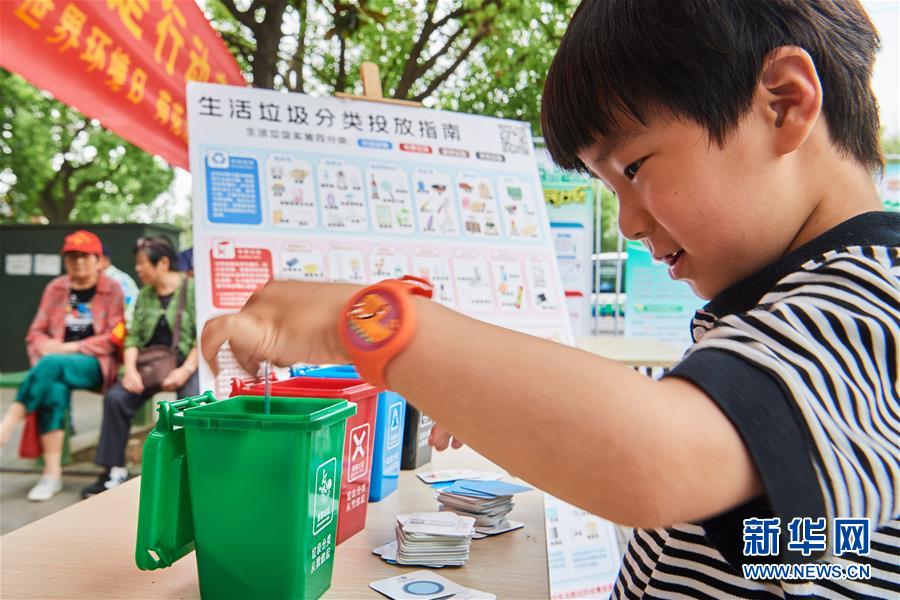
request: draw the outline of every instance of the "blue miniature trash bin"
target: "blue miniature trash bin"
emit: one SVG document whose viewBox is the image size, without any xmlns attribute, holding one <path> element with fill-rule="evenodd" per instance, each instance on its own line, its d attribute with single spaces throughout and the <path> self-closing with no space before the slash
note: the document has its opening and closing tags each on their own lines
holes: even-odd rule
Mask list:
<svg viewBox="0 0 900 600">
<path fill-rule="evenodd" d="M 377 502 L 394 492 L 397 488 L 402 458 L 406 404 L 405 399 L 395 392 L 384 391 L 379 394 L 376 420 L 372 467 L 371 471 L 369 501 Z M 358 374 L 352 364 L 327 367 L 291 368 L 291 376 L 335 378 L 358 378 Z"/>
</svg>

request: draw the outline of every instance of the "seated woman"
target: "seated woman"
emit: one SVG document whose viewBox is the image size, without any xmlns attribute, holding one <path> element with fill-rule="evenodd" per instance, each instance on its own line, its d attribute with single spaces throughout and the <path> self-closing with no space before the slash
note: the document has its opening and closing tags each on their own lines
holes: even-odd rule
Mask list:
<svg viewBox="0 0 900 600">
<path fill-rule="evenodd" d="M 128 472 L 125 463 L 125 451 L 132 419 L 139 408 L 157 391 L 177 391 L 178 398 L 198 394 L 196 330 L 193 279 L 177 271 L 177 253 L 167 237 L 140 238 L 135 249 L 135 268 L 143 287 L 137 297 L 133 319 L 125 340 L 124 361 L 125 370 L 122 380 L 110 388 L 105 396 L 100 438 L 96 453 L 95 462 L 106 469 L 97 482 L 82 489 L 82 497 L 88 497 L 116 486 L 128 479 Z M 153 346 L 170 346 L 177 345 L 177 367 L 166 375 L 158 389 L 147 389 L 137 367 L 140 350 Z M 185 295 L 182 312 L 178 315 L 179 297 L 183 287 Z M 179 322 L 178 332 L 172 331 Z"/>
<path fill-rule="evenodd" d="M 46 502 L 62 489 L 61 468 L 65 422 L 70 409 L 71 389 L 107 389 L 115 380 L 119 369 L 118 350 L 113 342 L 113 329 L 123 321 L 123 294 L 118 284 L 101 273 L 100 258 L 102 247 L 99 238 L 89 231 L 79 230 L 66 237 L 62 250 L 66 274 L 51 281 L 44 290 L 38 310 L 26 336 L 27 350 L 32 367 L 23 383 L 19 386 L 16 400 L 7 411 L 0 426 L 0 445 L 7 442 L 18 424 L 28 414 L 36 412 L 44 463 L 42 476 L 28 494 L 28 500 Z"/>
</svg>

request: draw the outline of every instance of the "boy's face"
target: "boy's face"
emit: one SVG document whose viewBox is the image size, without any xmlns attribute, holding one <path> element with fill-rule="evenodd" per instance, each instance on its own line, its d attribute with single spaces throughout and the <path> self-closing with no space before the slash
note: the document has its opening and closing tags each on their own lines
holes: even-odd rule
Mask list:
<svg viewBox="0 0 900 600">
<path fill-rule="evenodd" d="M 790 175 L 791 163 L 774 150 L 771 129 L 762 115 L 752 109 L 722 147 L 710 140 L 706 129 L 690 121 L 672 118 L 660 113 L 649 115 L 647 127 L 629 119 L 621 119 L 624 134 L 616 139 L 607 137 L 579 153 L 580 160 L 617 194 L 619 206 L 619 226 L 626 238 L 641 240 L 656 259 L 668 264 L 670 278 L 687 281 L 698 296 L 708 299 L 784 255 L 809 214 L 801 197 L 798 178 Z"/>
</svg>

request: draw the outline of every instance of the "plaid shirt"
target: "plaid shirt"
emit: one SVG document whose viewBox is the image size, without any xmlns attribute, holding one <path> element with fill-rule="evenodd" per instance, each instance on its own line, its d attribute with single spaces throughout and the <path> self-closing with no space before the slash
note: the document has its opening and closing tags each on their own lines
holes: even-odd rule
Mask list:
<svg viewBox="0 0 900 600">
<path fill-rule="evenodd" d="M 93 328 L 96 334 L 78 342 L 80 353 L 98 358 L 103 376 L 103 391 L 116 381 L 120 364 L 120 348 L 116 345 L 113 331 L 117 325 L 124 324 L 124 303 L 122 290 L 116 282 L 101 274 L 97 281 L 95 294 L 92 300 Z M 69 301 L 70 283 L 67 274 L 53 279 L 45 288 L 36 314 L 25 339 L 27 352 L 32 366 L 40 359 L 40 350 L 48 340 L 63 341 L 66 332 L 65 311 Z"/>
</svg>

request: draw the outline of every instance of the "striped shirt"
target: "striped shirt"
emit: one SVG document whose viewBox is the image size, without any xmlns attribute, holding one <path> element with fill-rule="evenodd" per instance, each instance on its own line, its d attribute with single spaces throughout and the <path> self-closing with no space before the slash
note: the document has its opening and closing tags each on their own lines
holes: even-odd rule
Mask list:
<svg viewBox="0 0 900 600">
<path fill-rule="evenodd" d="M 706 521 L 650 530 L 637 530 L 629 543 L 613 596 L 617 598 L 900 598 L 900 390 L 898 386 L 898 347 L 900 343 L 900 213 L 870 212 L 850 219 L 720 294 L 693 317 L 694 344 L 668 376 L 685 378 L 703 389 L 735 425 L 755 462 L 765 491 L 761 497 Z M 743 567 L 755 564 L 827 564 L 848 567 L 868 564 L 869 579 L 805 578 L 796 572 L 763 579 L 744 578 Z M 835 518 L 869 519 L 870 551 L 868 555 L 834 554 Z M 780 519 L 780 537 L 774 556 L 745 556 L 744 519 Z M 827 550 L 803 555 L 792 542 L 803 541 L 787 527 L 795 517 L 825 518 Z"/>
</svg>

